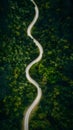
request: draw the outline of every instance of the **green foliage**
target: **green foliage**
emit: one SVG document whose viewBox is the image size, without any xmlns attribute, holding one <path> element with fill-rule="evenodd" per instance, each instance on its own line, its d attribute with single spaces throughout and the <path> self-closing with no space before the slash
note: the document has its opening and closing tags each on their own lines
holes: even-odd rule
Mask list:
<svg viewBox="0 0 73 130">
<path fill-rule="evenodd" d="M 43 60 L 36 64 L 31 68 L 30 73 L 33 78 L 38 81 L 42 89 L 43 95 L 40 103 L 37 110 L 33 115 L 34 115 L 30 122 L 30 130 L 72 130 L 73 128 L 73 75 L 72 77 L 73 71 L 73 49 L 72 25 L 73 21 L 72 12 L 72 4 L 70 0 L 65 1 L 55 0 L 56 1 L 48 0 L 40 0 L 42 1 L 37 0 L 36 2 L 39 6 L 40 16 L 35 26 L 32 31 L 32 33 L 37 40 L 42 44 L 44 51 Z M 5 18 L 1 17 L 0 25 L 1 26 L 0 31 L 0 87 L 0 130 L 16 130 L 21 129 L 22 120 L 23 118 L 23 114 L 26 109 L 32 102 L 36 96 L 36 92 L 35 87 L 28 82 L 25 76 L 25 70 L 27 65 L 40 54 L 39 53 L 32 40 L 28 38 L 26 32 L 27 32 L 27 28 L 34 16 L 34 9 L 33 5 L 29 0 L 25 1 L 18 1 L 10 0 L 8 3 L 8 12 L 5 13 Z M 1 11 L 0 15 L 1 16 Z"/>
</svg>

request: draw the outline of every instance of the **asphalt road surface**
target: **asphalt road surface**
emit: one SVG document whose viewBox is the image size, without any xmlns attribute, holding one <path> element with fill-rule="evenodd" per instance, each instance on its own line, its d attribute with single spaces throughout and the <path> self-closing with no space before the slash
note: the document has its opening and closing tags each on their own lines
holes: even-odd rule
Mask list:
<svg viewBox="0 0 73 130">
<path fill-rule="evenodd" d="M 42 91 L 41 88 L 40 88 L 38 83 L 33 79 L 31 78 L 33 77 L 31 77 L 29 72 L 31 67 L 36 63 L 37 63 L 42 59 L 43 49 L 40 43 L 32 36 L 31 31 L 39 16 L 39 11 L 38 7 L 34 1 L 35 0 L 31 0 L 31 1 L 34 5 L 35 11 L 35 15 L 33 20 L 28 27 L 27 32 L 27 34 L 33 41 L 38 48 L 39 50 L 39 56 L 27 66 L 25 72 L 26 70 L 26 77 L 30 83 L 34 85 L 36 87 L 37 91 L 37 95 L 33 102 L 32 103 L 27 110 L 24 116 L 24 130 L 29 130 L 29 120 L 31 113 L 33 110 L 38 104 L 40 100 L 42 95 Z"/>
</svg>

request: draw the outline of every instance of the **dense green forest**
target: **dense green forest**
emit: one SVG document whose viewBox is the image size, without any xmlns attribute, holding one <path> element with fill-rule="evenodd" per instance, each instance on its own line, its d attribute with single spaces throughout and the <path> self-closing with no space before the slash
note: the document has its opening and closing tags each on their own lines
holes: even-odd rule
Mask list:
<svg viewBox="0 0 73 130">
<path fill-rule="evenodd" d="M 73 130 L 73 9 L 73 1 L 71 0 L 35 0 L 39 8 L 40 15 L 38 20 L 32 31 L 32 35 L 40 42 L 43 47 L 44 51 L 43 58 L 39 63 L 34 65 L 31 69 L 30 73 L 33 78 L 39 83 L 43 93 L 40 103 L 37 108 L 37 111 L 33 113 L 32 118 L 30 121 L 30 130 Z M 32 102 L 36 96 L 36 90 L 34 86 L 28 82 L 25 76 L 25 69 L 28 64 L 39 55 L 38 49 L 33 42 L 27 35 L 27 29 L 33 18 L 35 13 L 34 10 L 34 6 L 30 0 L 1 0 L 0 3 L 0 130 L 21 130 L 22 128 L 23 113 L 25 112 L 27 108 Z"/>
</svg>

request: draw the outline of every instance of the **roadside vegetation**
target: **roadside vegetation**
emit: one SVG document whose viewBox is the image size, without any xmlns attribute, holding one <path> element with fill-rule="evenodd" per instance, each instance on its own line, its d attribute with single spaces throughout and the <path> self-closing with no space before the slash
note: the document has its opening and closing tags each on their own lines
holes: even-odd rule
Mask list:
<svg viewBox="0 0 73 130">
<path fill-rule="evenodd" d="M 58 0 L 53 1 L 51 0 L 35 0 L 39 8 L 40 14 L 39 18 L 37 22 L 32 31 L 32 33 L 36 39 L 40 42 L 43 47 L 44 51 L 43 59 L 39 63 L 34 65 L 31 69 L 30 73 L 33 78 L 39 83 L 42 89 L 43 95 L 40 103 L 36 112 L 34 112 L 32 118 L 30 122 L 30 130 L 72 130 L 73 126 L 73 75 L 72 77 L 73 71 L 73 29 L 73 19 L 72 15 L 73 3 L 71 0 L 62 1 Z M 36 95 L 36 91 L 35 87 L 28 82 L 25 76 L 25 69 L 28 64 L 34 59 L 38 56 L 38 50 L 31 39 L 27 35 L 27 28 L 34 16 L 34 8 L 30 0 L 25 1 L 21 0 L 21 3 L 19 0 L 13 1 L 15 0 L 10 0 L 5 4 L 0 2 L 0 58 L 0 130 L 21 130 L 22 124 L 23 114 L 27 107 L 31 104 L 34 99 Z"/>
</svg>

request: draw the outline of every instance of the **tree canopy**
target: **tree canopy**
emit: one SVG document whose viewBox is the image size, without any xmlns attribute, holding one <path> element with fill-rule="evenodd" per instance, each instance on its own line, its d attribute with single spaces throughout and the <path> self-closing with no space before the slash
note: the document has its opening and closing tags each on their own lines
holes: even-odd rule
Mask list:
<svg viewBox="0 0 73 130">
<path fill-rule="evenodd" d="M 32 67 L 30 71 L 31 76 L 39 83 L 43 93 L 41 101 L 38 106 L 37 111 L 32 113 L 32 118 L 30 121 L 30 130 L 72 130 L 73 126 L 73 75 L 72 77 L 73 71 L 73 16 L 73 0 L 54 0 L 56 1 L 48 0 L 36 0 L 37 6 L 38 4 L 40 14 L 38 20 L 36 24 L 32 30 L 32 35 L 40 42 L 43 47 L 44 53 L 42 61 Z M 23 114 L 27 108 L 32 102 L 36 96 L 36 90 L 34 86 L 28 82 L 25 76 L 25 68 L 31 61 L 37 57 L 39 53 L 37 48 L 31 39 L 27 35 L 27 29 L 33 18 L 35 13 L 34 11 L 34 7 L 30 0 L 25 1 L 21 0 L 22 1 L 16 0 L 1 0 L 0 5 L 0 130 L 20 130 L 22 127 Z"/>
</svg>

